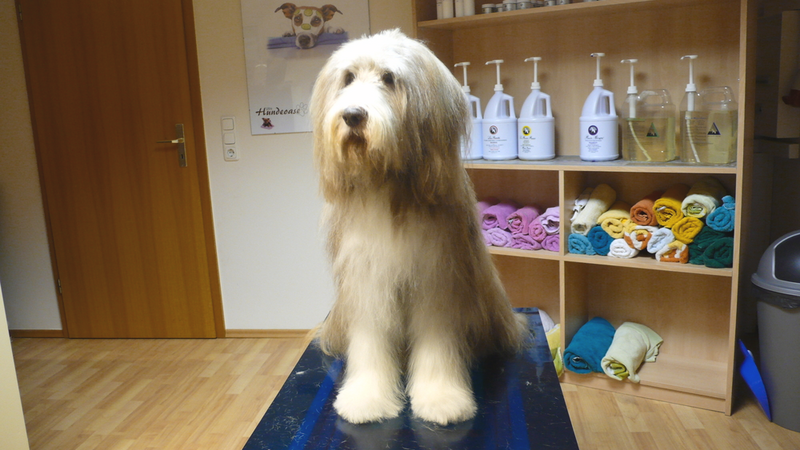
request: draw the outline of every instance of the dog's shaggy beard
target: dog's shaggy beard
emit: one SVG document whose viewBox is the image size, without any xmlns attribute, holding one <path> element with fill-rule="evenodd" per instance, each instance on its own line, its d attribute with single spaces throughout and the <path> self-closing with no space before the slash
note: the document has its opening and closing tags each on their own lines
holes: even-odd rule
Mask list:
<svg viewBox="0 0 800 450">
<path fill-rule="evenodd" d="M 318 76 L 311 102 L 316 162 L 326 203 L 323 220 L 328 229 L 328 242 L 338 299 L 319 332 L 319 344 L 326 353 L 346 357 L 346 372 L 334 406 L 341 417 L 356 424 L 396 417 L 403 408 L 406 394 L 410 399 L 412 411 L 417 417 L 443 425 L 473 418 L 477 409 L 470 386 L 469 366 L 477 357 L 492 352 L 516 351 L 527 327 L 514 316 L 482 239 L 475 209 L 475 196 L 460 159 L 459 142 L 468 133 L 468 105 L 457 81 L 426 47 L 393 31 L 351 42 L 333 54 Z M 403 372 L 408 382 L 403 390 Z"/>
</svg>

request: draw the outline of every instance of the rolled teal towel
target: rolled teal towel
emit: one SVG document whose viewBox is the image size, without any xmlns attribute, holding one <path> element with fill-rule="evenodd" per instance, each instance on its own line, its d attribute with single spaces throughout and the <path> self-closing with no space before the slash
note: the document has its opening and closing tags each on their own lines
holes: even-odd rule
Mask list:
<svg viewBox="0 0 800 450">
<path fill-rule="evenodd" d="M 722 207 L 717 208 L 710 214 L 706 218 L 706 225 L 717 231 L 724 232 L 729 232 L 734 230 L 735 216 L 735 199 L 731 196 L 727 195 L 722 198 Z"/>
<path fill-rule="evenodd" d="M 734 239 L 726 236 L 712 242 L 704 252 L 703 256 L 705 266 L 712 268 L 728 268 L 732 267 Z"/>
<path fill-rule="evenodd" d="M 597 225 L 590 230 L 587 237 L 593 248 L 596 254 L 603 256 L 608 255 L 611 243 L 615 239 L 609 235 L 601 226 Z"/>
<path fill-rule="evenodd" d="M 596 316 L 580 328 L 564 352 L 564 364 L 567 369 L 575 373 L 584 374 L 592 372 L 603 372 L 601 361 L 606 354 L 613 341 L 615 329 L 607 320 Z"/>
<path fill-rule="evenodd" d="M 705 261 L 704 252 L 713 242 L 726 236 L 725 233 L 716 230 L 706 225 L 688 246 L 689 252 L 689 263 L 696 265 L 704 265 Z"/>
<path fill-rule="evenodd" d="M 569 253 L 578 254 L 594 255 L 596 254 L 587 236 L 577 233 L 571 233 L 568 238 L 568 243 Z"/>
</svg>

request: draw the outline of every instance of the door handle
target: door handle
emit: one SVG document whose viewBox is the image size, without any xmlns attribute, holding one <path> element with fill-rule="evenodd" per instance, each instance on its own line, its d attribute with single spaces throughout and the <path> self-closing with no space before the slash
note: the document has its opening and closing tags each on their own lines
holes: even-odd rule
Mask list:
<svg viewBox="0 0 800 450">
<path fill-rule="evenodd" d="M 187 167 L 187 159 L 185 146 L 185 142 L 184 125 L 181 123 L 175 125 L 176 132 L 177 138 L 172 140 L 160 140 L 156 143 L 161 143 L 178 144 L 178 149 L 179 167 Z"/>
</svg>

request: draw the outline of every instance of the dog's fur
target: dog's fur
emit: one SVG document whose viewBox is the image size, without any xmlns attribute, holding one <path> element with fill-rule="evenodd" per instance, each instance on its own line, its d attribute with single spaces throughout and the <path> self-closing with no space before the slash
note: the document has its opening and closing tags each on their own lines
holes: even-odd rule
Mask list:
<svg viewBox="0 0 800 450">
<path fill-rule="evenodd" d="M 407 393 L 415 417 L 440 424 L 464 421 L 476 415 L 476 404 L 472 394 L 469 367 L 477 358 L 490 353 L 516 352 L 527 330 L 524 320 L 513 313 L 480 232 L 473 189 L 460 160 L 459 143 L 468 135 L 469 119 L 467 101 L 457 81 L 444 65 L 423 45 L 394 30 L 347 43 L 332 55 L 318 76 L 311 99 L 315 159 L 320 175 L 321 190 L 326 202 L 323 224 L 328 227 L 328 244 L 338 296 L 329 315 L 320 328 L 319 343 L 325 352 L 346 357 L 346 372 L 334 406 L 341 417 L 356 424 L 396 417 L 402 410 Z"/>
</svg>

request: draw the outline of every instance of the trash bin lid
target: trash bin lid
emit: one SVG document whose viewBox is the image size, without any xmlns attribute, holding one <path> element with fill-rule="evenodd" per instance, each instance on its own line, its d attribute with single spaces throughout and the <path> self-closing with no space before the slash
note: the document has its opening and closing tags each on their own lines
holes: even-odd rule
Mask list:
<svg viewBox="0 0 800 450">
<path fill-rule="evenodd" d="M 773 242 L 767 249 L 761 257 L 757 271 L 751 277 L 752 283 L 759 288 L 788 297 L 786 300 L 795 301 L 800 307 L 800 231 L 795 231 L 787 234 Z"/>
</svg>

